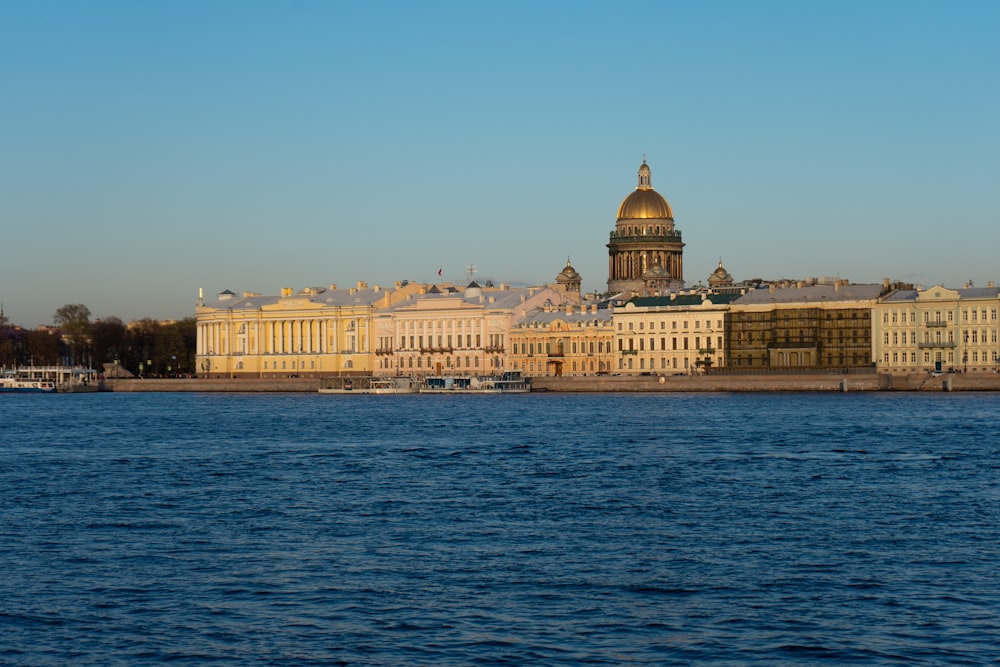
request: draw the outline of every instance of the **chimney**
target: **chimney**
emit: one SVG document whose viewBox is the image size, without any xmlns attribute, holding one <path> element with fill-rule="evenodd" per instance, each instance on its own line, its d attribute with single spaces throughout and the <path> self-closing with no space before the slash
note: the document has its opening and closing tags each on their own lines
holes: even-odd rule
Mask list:
<svg viewBox="0 0 1000 667">
<path fill-rule="evenodd" d="M 572 304 L 566 304 L 565 308 L 566 310 L 566 314 L 571 316 L 573 312 L 573 308 Z"/>
<path fill-rule="evenodd" d="M 368 286 L 366 282 L 364 281 L 359 280 L 358 282 L 357 280 L 357 288 L 358 290 L 362 289 L 366 289 Z"/>
<path fill-rule="evenodd" d="M 293 289 L 289 287 L 284 287 L 282 288 L 281 289 L 281 296 L 284 297 L 288 297 L 292 295 L 293 291 Z"/>
<path fill-rule="evenodd" d="M 332 283 L 329 285 L 329 289 L 330 291 L 334 291 L 337 289 L 337 285 Z"/>
</svg>

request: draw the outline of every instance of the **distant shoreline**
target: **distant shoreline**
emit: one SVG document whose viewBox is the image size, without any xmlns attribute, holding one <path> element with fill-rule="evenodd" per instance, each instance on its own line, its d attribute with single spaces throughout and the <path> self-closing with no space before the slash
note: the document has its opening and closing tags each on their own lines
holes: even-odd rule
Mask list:
<svg viewBox="0 0 1000 667">
<path fill-rule="evenodd" d="M 532 392 L 583 393 L 691 392 L 798 392 L 909 391 L 1000 391 L 1000 373 L 960 373 L 935 376 L 926 373 L 906 375 L 862 374 L 811 374 L 708 375 L 694 376 L 638 376 L 535 377 L 531 379 Z M 116 392 L 220 392 L 243 393 L 249 392 L 314 393 L 319 389 L 321 378 L 249 378 L 229 379 L 209 378 L 193 379 L 115 379 L 106 381 L 106 389 Z"/>
</svg>

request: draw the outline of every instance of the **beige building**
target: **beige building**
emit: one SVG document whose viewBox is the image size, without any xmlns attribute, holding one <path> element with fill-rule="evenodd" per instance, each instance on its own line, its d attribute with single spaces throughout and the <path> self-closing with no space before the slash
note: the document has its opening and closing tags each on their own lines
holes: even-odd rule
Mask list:
<svg viewBox="0 0 1000 667">
<path fill-rule="evenodd" d="M 474 282 L 462 289 L 449 285 L 438 285 L 418 293 L 413 293 L 393 306 L 379 310 L 373 318 L 374 352 L 374 374 L 381 376 L 395 375 L 410 376 L 443 375 L 493 375 L 509 370 L 510 332 L 514 321 L 530 311 L 548 304 L 578 304 L 580 299 L 579 288 L 560 283 L 540 287 L 512 288 L 506 285 L 498 287 L 483 287 Z"/>
<path fill-rule="evenodd" d="M 372 315 L 425 288 L 421 285 L 401 282 L 390 289 L 359 282 L 356 287 L 338 290 L 334 284 L 327 288 L 306 288 L 298 292 L 286 287 L 279 296 L 246 292 L 239 294 L 226 290 L 210 301 L 200 298 L 196 308 L 197 335 L 196 372 L 204 377 L 314 377 L 334 375 L 362 375 L 372 373 L 374 355 Z"/>
<path fill-rule="evenodd" d="M 885 296 L 876 306 L 873 319 L 873 346 L 877 369 L 883 373 L 911 373 L 928 371 L 997 372 L 1000 368 L 998 338 L 998 311 L 1000 307 L 1000 291 L 991 284 L 985 288 L 966 287 L 962 289 L 950 289 L 939 285 L 924 289 L 898 289 Z"/>
<path fill-rule="evenodd" d="M 730 302 L 739 297 L 739 293 L 715 293 L 702 291 L 685 293 L 674 292 L 665 297 L 636 297 L 614 310 L 615 360 L 614 371 L 623 374 L 669 374 L 701 372 L 706 369 L 724 366 L 725 352 L 724 325 Z"/>
<path fill-rule="evenodd" d="M 515 322 L 510 333 L 511 351 L 509 368 L 520 372 L 525 376 L 572 376 L 606 374 L 612 371 L 615 356 L 613 345 L 614 334 L 611 310 L 595 303 L 579 306 L 571 304 L 563 306 L 550 305 L 530 313 Z"/>
</svg>

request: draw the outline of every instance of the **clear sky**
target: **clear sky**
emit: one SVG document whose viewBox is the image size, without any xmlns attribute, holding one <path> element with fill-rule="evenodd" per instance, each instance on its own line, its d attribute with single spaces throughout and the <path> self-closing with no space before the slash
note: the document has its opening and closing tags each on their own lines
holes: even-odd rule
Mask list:
<svg viewBox="0 0 1000 667">
<path fill-rule="evenodd" d="M 339 2 L 314 0 L 145 2 L 0 0 L 0 300 L 12 322 L 28 327 L 50 322 L 58 306 L 84 302 L 96 317 L 179 319 L 193 314 L 199 286 L 209 295 L 226 289 L 277 293 L 281 288 L 438 279 L 463 281 L 470 263 L 480 279 L 533 284 L 552 281 L 570 257 L 588 292 L 606 288 L 608 239 L 619 203 L 636 186 L 636 171 L 646 154 L 655 188 L 669 200 L 685 241 L 685 280 L 704 283 L 720 258 L 736 279 L 839 276 L 861 283 L 890 278 L 924 284 L 1000 281 L 997 197 L 1000 153 L 1000 3 L 994 2 L 507 2 Z"/>
</svg>

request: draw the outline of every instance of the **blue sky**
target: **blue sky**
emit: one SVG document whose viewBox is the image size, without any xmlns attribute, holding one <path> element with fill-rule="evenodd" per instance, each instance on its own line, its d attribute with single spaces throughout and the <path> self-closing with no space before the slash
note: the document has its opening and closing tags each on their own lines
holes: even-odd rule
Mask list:
<svg viewBox="0 0 1000 667">
<path fill-rule="evenodd" d="M 924 284 L 997 281 L 998 207 L 1000 4 L 992 2 L 665 2 L 661 3 L 511 2 L 338 3 L 307 0 L 180 2 L 65 2 L 0 0 L 0 298 L 11 321 L 29 327 L 48 322 L 63 303 L 85 303 L 96 317 L 175 319 L 193 314 L 198 289 L 276 292 L 282 287 L 437 279 L 464 280 L 466 265 L 477 265 L 479 278 L 528 284 L 552 281 L 570 256 L 588 292 L 606 287 L 608 242 L 618 204 L 636 185 L 636 170 L 646 154 L 655 188 L 669 200 L 685 241 L 685 278 L 690 285 L 706 279 L 721 258 L 736 279 L 839 275 L 861 283 L 890 278 Z"/>
</svg>

